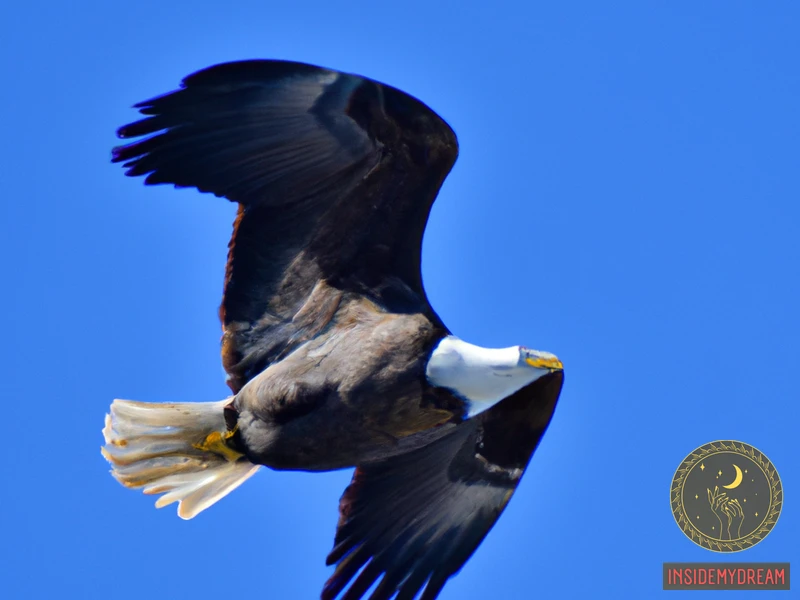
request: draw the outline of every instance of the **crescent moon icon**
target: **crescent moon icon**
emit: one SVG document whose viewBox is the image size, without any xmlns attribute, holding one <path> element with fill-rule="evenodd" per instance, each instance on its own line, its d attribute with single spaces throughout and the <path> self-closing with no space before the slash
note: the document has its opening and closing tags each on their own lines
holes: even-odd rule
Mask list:
<svg viewBox="0 0 800 600">
<path fill-rule="evenodd" d="M 725 488 L 728 489 L 733 489 L 737 487 L 741 484 L 743 477 L 742 471 L 737 465 L 733 464 L 733 466 L 736 472 L 736 476 L 734 480 L 731 484 L 722 486 Z"/>
</svg>

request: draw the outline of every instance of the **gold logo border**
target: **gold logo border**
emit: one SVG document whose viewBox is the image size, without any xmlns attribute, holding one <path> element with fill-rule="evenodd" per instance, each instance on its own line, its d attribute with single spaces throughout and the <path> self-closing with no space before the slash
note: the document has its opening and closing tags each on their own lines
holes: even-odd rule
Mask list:
<svg viewBox="0 0 800 600">
<path fill-rule="evenodd" d="M 729 440 L 719 440 L 702 445 L 687 456 L 680 464 L 673 477 L 670 496 L 672 512 L 678 526 L 691 541 L 705 549 L 720 553 L 737 552 L 751 548 L 763 540 L 775 526 L 779 517 L 783 503 L 783 489 L 781 480 L 775 467 L 766 455 L 751 445 L 742 442 Z M 697 463 L 710 455 L 720 452 L 732 452 L 747 457 L 760 466 L 767 478 L 770 485 L 770 510 L 759 528 L 744 538 L 728 542 L 716 540 L 705 535 L 695 528 L 682 510 L 681 492 L 687 475 Z"/>
</svg>

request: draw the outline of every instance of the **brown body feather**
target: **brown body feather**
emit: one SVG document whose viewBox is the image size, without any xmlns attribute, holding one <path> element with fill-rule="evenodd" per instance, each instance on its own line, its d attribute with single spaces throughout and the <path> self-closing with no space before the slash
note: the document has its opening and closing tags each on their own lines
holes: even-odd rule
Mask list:
<svg viewBox="0 0 800 600">
<path fill-rule="evenodd" d="M 415 442 L 408 437 L 448 423 L 454 424 L 464 420 L 463 404 L 446 391 L 430 386 L 425 377 L 426 359 L 441 333 L 424 314 L 388 314 L 372 302 L 359 297 L 338 298 L 341 293 L 324 285 L 325 293 L 338 299 L 319 298 L 315 305 L 326 311 L 328 306 L 336 304 L 338 309 L 323 331 L 249 381 L 235 398 L 234 406 L 238 413 L 239 439 L 248 457 L 254 462 L 282 469 L 328 470 L 354 466 L 363 462 L 393 455 L 411 448 Z"/>
</svg>

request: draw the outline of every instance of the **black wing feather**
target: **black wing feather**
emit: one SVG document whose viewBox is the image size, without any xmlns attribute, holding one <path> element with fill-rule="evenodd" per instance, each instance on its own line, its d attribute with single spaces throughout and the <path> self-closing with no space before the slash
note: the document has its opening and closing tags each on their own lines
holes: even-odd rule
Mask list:
<svg viewBox="0 0 800 600">
<path fill-rule="evenodd" d="M 563 373 L 554 373 L 537 381 L 475 418 L 464 422 L 447 435 L 430 445 L 406 454 L 358 467 L 340 502 L 340 519 L 333 549 L 326 560 L 329 565 L 336 564 L 336 570 L 324 587 L 322 600 L 332 600 L 350 585 L 341 598 L 351 600 L 359 598 L 382 577 L 370 600 L 387 600 L 396 594 L 398 599 L 411 599 L 425 586 L 421 600 L 432 600 L 437 597 L 447 580 L 463 566 L 496 522 L 516 488 L 529 461 L 552 417 L 563 382 Z"/>
<path fill-rule="evenodd" d="M 245 61 L 214 66 L 185 78 L 180 89 L 135 105 L 147 117 L 118 129 L 120 138 L 144 138 L 114 149 L 112 160 L 124 164 L 129 176 L 145 176 L 147 185 L 166 183 L 212 193 L 240 204 L 229 254 L 221 313 L 224 328 L 223 359 L 234 393 L 248 380 L 326 324 L 332 313 L 307 314 L 302 326 L 295 320 L 322 280 L 334 289 L 312 300 L 324 303 L 346 292 L 371 296 L 392 311 L 423 311 L 440 323 L 425 299 L 420 270 L 421 239 L 433 200 L 457 156 L 457 141 L 450 127 L 423 103 L 400 91 L 365 78 L 300 63 L 281 61 Z"/>
<path fill-rule="evenodd" d="M 139 103 L 136 107 L 150 117 L 119 128 L 118 135 L 124 139 L 156 134 L 149 138 L 113 149 L 112 162 L 123 162 L 129 176 L 147 175 L 146 184 L 171 183 L 179 187 L 193 187 L 248 206 L 271 205 L 289 205 L 299 201 L 312 202 L 313 196 L 336 179 L 356 170 L 373 167 L 377 159 L 377 144 L 350 118 L 325 118 L 327 114 L 343 116 L 353 90 L 360 82 L 359 78 L 340 75 L 332 71 L 276 61 L 249 61 L 212 67 L 184 79 L 180 90 Z"/>
</svg>

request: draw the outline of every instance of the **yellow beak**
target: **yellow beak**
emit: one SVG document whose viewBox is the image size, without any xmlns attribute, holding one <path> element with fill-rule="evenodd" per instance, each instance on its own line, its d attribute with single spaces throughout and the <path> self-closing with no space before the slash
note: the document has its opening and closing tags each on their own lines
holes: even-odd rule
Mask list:
<svg viewBox="0 0 800 600">
<path fill-rule="evenodd" d="M 563 365 L 561 361 L 555 357 L 549 358 L 540 358 L 526 357 L 525 359 L 526 363 L 533 367 L 544 369 L 548 369 L 552 372 L 563 370 Z"/>
</svg>

